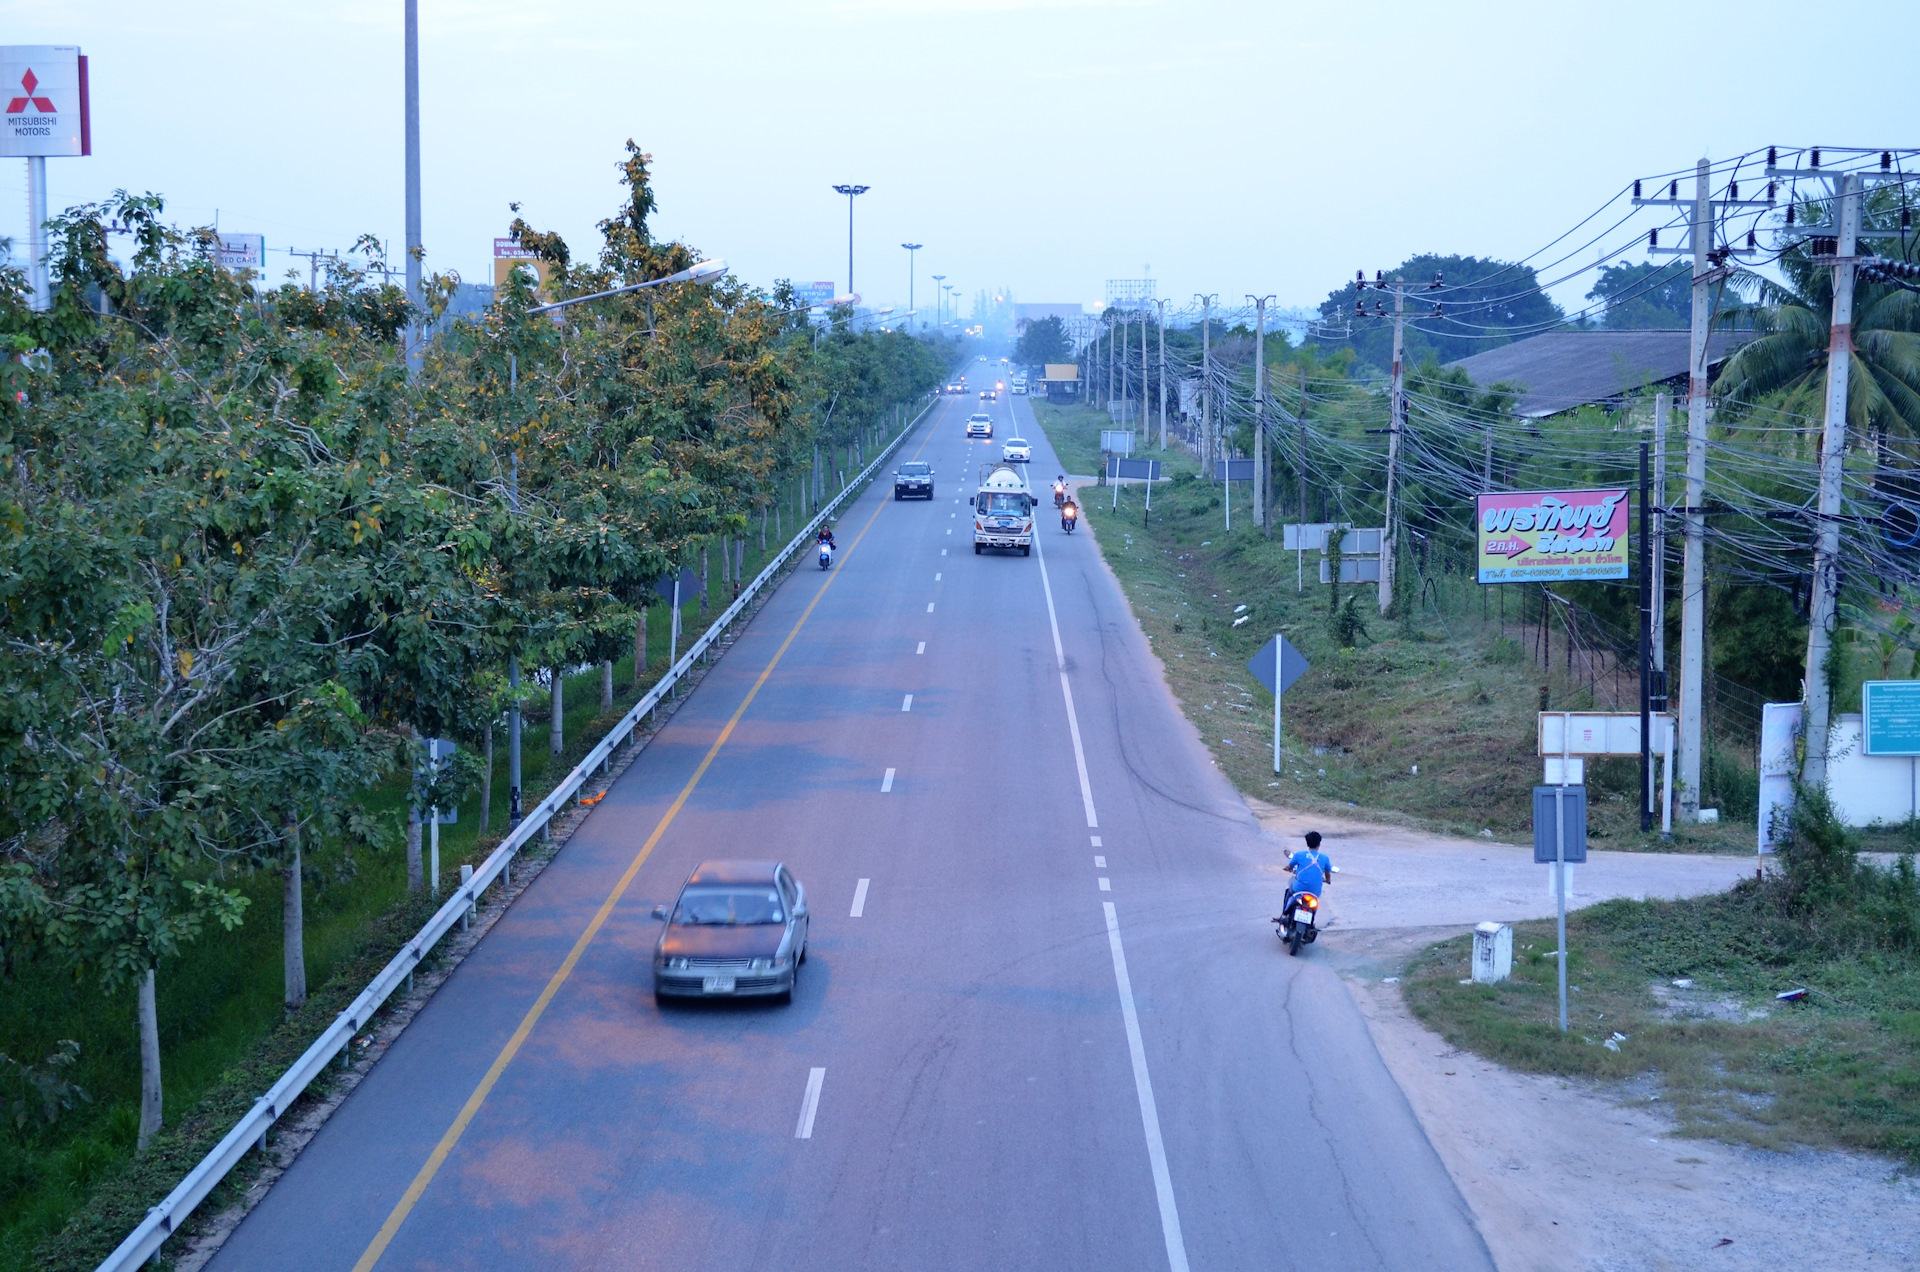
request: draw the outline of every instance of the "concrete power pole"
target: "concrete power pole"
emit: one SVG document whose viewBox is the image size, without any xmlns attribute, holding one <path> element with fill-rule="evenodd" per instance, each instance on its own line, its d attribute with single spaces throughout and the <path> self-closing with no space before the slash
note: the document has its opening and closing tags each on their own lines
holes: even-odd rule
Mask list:
<svg viewBox="0 0 1920 1272">
<path fill-rule="evenodd" d="M 1159 314 L 1159 404 L 1160 448 L 1163 452 L 1167 447 L 1167 393 L 1165 331 L 1165 309 L 1167 302 L 1164 298 L 1157 302 Z"/>
<path fill-rule="evenodd" d="M 1394 305 L 1394 323 L 1388 452 L 1384 500 L 1385 510 L 1381 535 L 1378 604 L 1381 614 L 1386 614 L 1392 604 L 1395 580 L 1397 526 L 1395 520 L 1398 464 L 1405 418 L 1404 338 L 1405 308 L 1405 289 L 1397 279 L 1393 285 Z"/>
<path fill-rule="evenodd" d="M 1151 441 L 1152 425 L 1148 414 L 1149 404 L 1148 315 L 1147 310 L 1143 308 L 1141 312 L 1142 343 L 1141 341 L 1142 359 L 1140 414 L 1142 422 L 1142 431 L 1149 443 Z"/>
<path fill-rule="evenodd" d="M 1836 211 L 1837 231 L 1833 261 L 1833 289 L 1824 427 L 1821 449 L 1808 642 L 1805 670 L 1806 699 L 1803 719 L 1804 755 L 1801 781 L 1820 790 L 1826 787 L 1832 703 L 1832 682 L 1827 670 L 1837 618 L 1837 601 L 1841 585 L 1839 566 L 1840 517 L 1846 445 L 1856 257 L 1862 219 L 1862 180 L 1851 172 L 1840 179 Z"/>
<path fill-rule="evenodd" d="M 1647 250 L 1653 255 L 1691 254 L 1693 262 L 1691 308 L 1685 494 L 1682 529 L 1684 538 L 1677 771 L 1678 815 L 1683 824 L 1697 822 L 1703 743 L 1705 601 L 1704 514 L 1709 409 L 1709 341 L 1717 287 L 1730 275 L 1723 262 L 1730 250 L 1715 246 L 1714 228 L 1717 212 L 1734 207 L 1767 207 L 1770 200 L 1713 199 L 1711 165 L 1704 157 L 1696 163 L 1694 198 L 1680 199 L 1677 179 L 1670 184 L 1666 198 L 1640 198 L 1640 182 L 1635 182 L 1634 205 L 1685 208 L 1689 211 L 1688 241 L 1679 247 L 1659 247 L 1656 230 Z"/>
<path fill-rule="evenodd" d="M 421 273 L 422 269 L 421 177 L 419 97 L 418 0 L 406 0 L 404 11 L 404 123 L 406 278 L 407 295 L 417 314 L 424 304 Z M 423 327 L 417 315 L 411 323 L 407 343 L 407 359 L 410 372 L 418 372 L 422 359 Z"/>
<path fill-rule="evenodd" d="M 1246 297 L 1254 304 L 1256 311 L 1256 348 L 1254 398 L 1255 420 L 1255 461 L 1253 469 L 1255 524 L 1271 536 L 1270 519 L 1267 506 L 1270 501 L 1269 452 L 1266 419 L 1266 373 L 1264 354 L 1265 306 L 1274 296 L 1250 296 Z"/>
<path fill-rule="evenodd" d="M 1203 308 L 1203 369 L 1201 393 L 1202 423 L 1200 448 L 1203 468 L 1209 481 L 1213 480 L 1215 456 L 1211 404 L 1212 397 L 1210 355 L 1210 307 L 1217 295 L 1196 295 Z"/>
</svg>

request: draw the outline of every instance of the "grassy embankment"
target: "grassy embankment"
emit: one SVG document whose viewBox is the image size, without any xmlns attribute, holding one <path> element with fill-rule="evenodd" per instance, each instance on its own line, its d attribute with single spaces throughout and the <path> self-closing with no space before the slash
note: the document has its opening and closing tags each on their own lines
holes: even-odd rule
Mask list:
<svg viewBox="0 0 1920 1272">
<path fill-rule="evenodd" d="M 311 995 L 307 1007 L 289 1018 L 284 1014 L 280 947 L 281 877 L 273 871 L 227 879 L 250 899 L 244 923 L 232 932 L 211 931 L 159 970 L 157 978 L 167 1125 L 145 1156 L 135 1156 L 139 1079 L 133 995 L 104 995 L 91 983 L 77 983 L 52 962 L 27 961 L 0 985 L 0 1054 L 37 1067 L 67 1039 L 79 1043 L 77 1059 L 59 1075 L 86 1094 L 49 1123 L 27 1078 L 5 1072 L 0 1125 L 0 1272 L 92 1267 L 346 1005 L 432 911 L 430 900 L 407 895 L 405 854 L 396 836 L 404 820 L 405 782 L 396 779 L 369 793 L 367 805 L 393 819 L 396 841 L 380 853 L 349 852 L 336 843 L 309 851 L 305 865 L 305 951 Z M 634 687 L 631 655 L 615 665 L 615 706 L 601 712 L 598 668 L 567 676 L 564 754 L 551 758 L 544 694 L 524 711 L 523 780 L 530 807 L 586 753 L 668 667 L 668 610 L 657 604 L 648 615 L 648 671 Z M 441 828 L 442 886 L 458 879 L 460 864 L 480 861 L 504 833 L 508 799 L 504 732 L 496 735 L 490 833 L 479 835 L 477 792 L 461 807 L 458 824 Z M 705 615 L 689 604 L 684 615 L 682 649 L 731 601 L 714 555 L 710 571 L 710 600 Z M 751 579 L 780 545 L 770 529 L 768 553 L 750 536 L 744 577 Z"/>
<path fill-rule="evenodd" d="M 1402 989 L 1415 1014 L 1454 1044 L 1522 1070 L 1614 1080 L 1632 1098 L 1669 1110 L 1683 1132 L 1778 1149 L 1800 1144 L 1872 1151 L 1920 1168 L 1920 903 L 1909 855 L 1895 871 L 1853 864 L 1851 843 L 1815 863 L 1787 866 L 1721 895 L 1674 902 L 1609 901 L 1569 916 L 1569 1034 L 1557 1028 L 1556 938 L 1552 922 L 1516 924 L 1514 977 L 1495 986 L 1471 983 L 1469 937 L 1430 946 L 1409 968 Z M 1807 988 L 1803 1002 L 1780 1002 L 1777 993 Z M 1853 838 L 1828 827 L 1830 841 Z"/>
<path fill-rule="evenodd" d="M 1467 985 L 1469 939 L 1441 942 L 1417 957 L 1403 984 L 1414 1011 L 1453 1044 L 1525 1070 L 1637 1082 L 1637 1097 L 1670 1108 L 1689 1132 L 1773 1146 L 1803 1143 L 1857 1147 L 1920 1162 L 1920 967 L 1912 888 L 1890 876 L 1858 885 L 1854 904 L 1811 908 L 1780 876 L 1726 895 L 1671 903 L 1612 902 L 1577 912 L 1570 921 L 1572 1033 L 1558 1033 L 1553 924 L 1516 924 L 1515 977 L 1500 986 Z M 1524 654 L 1535 632 L 1482 616 L 1472 582 L 1441 580 L 1438 602 L 1404 624 L 1364 610 L 1367 631 L 1344 648 L 1330 622 L 1330 588 L 1314 582 L 1296 591 L 1294 558 L 1244 525 L 1226 534 L 1217 486 L 1194 480 L 1193 458 L 1174 449 L 1147 523 L 1139 488 L 1123 488 L 1116 516 L 1107 491 L 1083 495 L 1089 523 L 1168 670 L 1171 686 L 1223 769 L 1244 793 L 1290 806 L 1396 818 L 1447 831 L 1529 838 L 1528 790 L 1540 778 L 1532 737 L 1543 686 L 1551 704 L 1582 707 L 1581 686 L 1547 675 Z M 1278 629 L 1315 664 L 1285 698 L 1285 774 L 1271 773 L 1271 699 L 1252 682 L 1244 662 Z M 1593 766 L 1596 847 L 1664 847 L 1639 835 L 1631 808 L 1632 760 Z M 1035 405 L 1051 440 L 1073 472 L 1097 472 L 1102 412 Z M 1734 822 L 1678 835 L 1678 847 L 1748 851 L 1755 828 Z M 1853 846 L 1911 850 L 1914 828 L 1846 837 Z M 1774 993 L 1805 985 L 1813 991 L 1803 1004 L 1776 1004 Z M 1851 853 L 1838 853 L 1820 871 L 1839 878 L 1851 870 Z M 1240 604 L 1254 620 L 1231 627 Z"/>
<path fill-rule="evenodd" d="M 1201 480 L 1195 458 L 1174 446 L 1163 457 L 1172 480 L 1159 483 L 1148 519 L 1140 486 L 1123 486 L 1116 514 L 1107 489 L 1083 496 L 1088 523 L 1167 668 L 1171 688 L 1229 778 L 1246 795 L 1299 808 L 1383 816 L 1450 833 L 1520 839 L 1530 837 L 1530 791 L 1542 776 L 1535 752 L 1536 715 L 1542 706 L 1585 710 L 1594 704 L 1588 683 L 1558 665 L 1547 671 L 1531 655 L 1538 629 L 1500 615 L 1498 591 L 1457 576 L 1433 576 L 1419 612 L 1401 620 L 1379 617 L 1375 584 L 1332 587 L 1318 582 L 1319 553 L 1307 553 L 1303 562 L 1242 518 L 1247 484 L 1236 484 L 1233 530 L 1226 531 L 1221 486 Z M 1614 848 L 1673 846 L 1640 835 L 1632 798 L 1638 761 L 1612 760 L 1590 765 L 1595 843 Z M 1255 682 L 1244 664 L 1277 630 L 1308 658 L 1313 668 L 1284 696 L 1282 774 L 1271 772 L 1272 698 Z M 1034 402 L 1035 414 L 1070 472 L 1098 473 L 1102 411 Z M 1751 843 L 1751 828 L 1731 823 L 1676 834 L 1677 847 L 1731 851 Z M 1333 615 L 1348 611 L 1362 623 L 1344 644 Z"/>
</svg>

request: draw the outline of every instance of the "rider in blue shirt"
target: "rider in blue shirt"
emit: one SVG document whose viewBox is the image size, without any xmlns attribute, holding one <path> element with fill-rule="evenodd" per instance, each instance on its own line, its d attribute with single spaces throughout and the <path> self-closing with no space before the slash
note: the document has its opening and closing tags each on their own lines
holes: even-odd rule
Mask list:
<svg viewBox="0 0 1920 1272">
<path fill-rule="evenodd" d="M 1319 849 L 1322 837 L 1318 831 L 1308 831 L 1304 837 L 1306 848 L 1293 854 L 1286 868 L 1295 877 L 1287 890 L 1286 901 L 1289 905 L 1295 892 L 1307 892 L 1317 896 L 1321 893 L 1331 872 L 1330 858 Z M 1283 903 L 1283 914 L 1286 907 Z"/>
</svg>

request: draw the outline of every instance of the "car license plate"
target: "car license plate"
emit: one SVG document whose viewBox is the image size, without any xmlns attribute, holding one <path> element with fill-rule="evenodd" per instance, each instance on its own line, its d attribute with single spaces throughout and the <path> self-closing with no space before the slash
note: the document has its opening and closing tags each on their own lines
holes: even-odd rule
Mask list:
<svg viewBox="0 0 1920 1272">
<path fill-rule="evenodd" d="M 731 976 L 708 976 L 703 979 L 703 993 L 730 993 L 735 991 L 735 978 Z"/>
</svg>

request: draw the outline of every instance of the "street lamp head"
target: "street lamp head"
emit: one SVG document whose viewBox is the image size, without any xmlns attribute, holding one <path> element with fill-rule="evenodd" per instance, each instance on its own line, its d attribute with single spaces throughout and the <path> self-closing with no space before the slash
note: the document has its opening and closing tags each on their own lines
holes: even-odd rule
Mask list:
<svg viewBox="0 0 1920 1272">
<path fill-rule="evenodd" d="M 917 251 L 924 245 L 916 243 L 902 243 L 901 246 L 905 249 L 911 251 Z"/>
<path fill-rule="evenodd" d="M 723 258 L 700 262 L 676 275 L 671 276 L 662 282 L 686 281 L 702 285 L 710 285 L 719 281 L 727 273 L 727 265 Z"/>
<path fill-rule="evenodd" d="M 858 293 L 847 293 L 836 296 L 828 302 L 828 306 L 857 305 L 860 301 L 862 296 Z"/>
<path fill-rule="evenodd" d="M 844 184 L 836 184 L 832 188 L 838 193 L 851 197 L 867 192 L 871 187 L 866 185 Z"/>
</svg>

